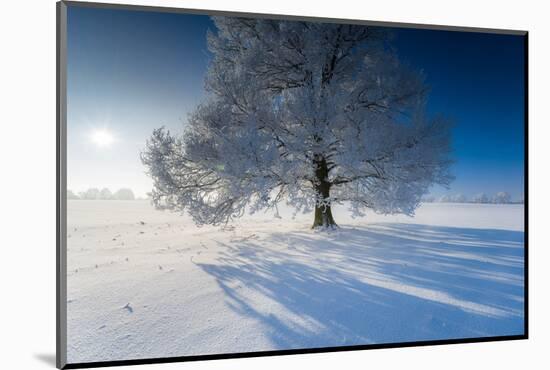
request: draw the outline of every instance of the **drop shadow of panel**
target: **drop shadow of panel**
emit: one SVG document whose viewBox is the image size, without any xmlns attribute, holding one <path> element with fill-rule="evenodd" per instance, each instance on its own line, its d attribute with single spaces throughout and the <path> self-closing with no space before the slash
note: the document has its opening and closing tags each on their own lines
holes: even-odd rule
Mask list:
<svg viewBox="0 0 550 370">
<path fill-rule="evenodd" d="M 47 365 L 52 367 L 56 367 L 56 355 L 52 353 L 48 353 L 50 354 L 34 354 L 34 357 L 38 360 Z"/>
<path fill-rule="evenodd" d="M 223 251 L 213 263 L 197 265 L 214 278 L 225 294 L 226 304 L 239 315 L 260 322 L 274 349 L 313 348 L 332 346 L 480 337 L 523 334 L 524 323 L 523 302 L 523 232 L 399 224 L 382 223 L 361 227 L 345 227 L 336 232 L 324 234 L 302 231 L 272 234 L 263 239 L 245 240 L 235 243 L 220 243 Z"/>
</svg>

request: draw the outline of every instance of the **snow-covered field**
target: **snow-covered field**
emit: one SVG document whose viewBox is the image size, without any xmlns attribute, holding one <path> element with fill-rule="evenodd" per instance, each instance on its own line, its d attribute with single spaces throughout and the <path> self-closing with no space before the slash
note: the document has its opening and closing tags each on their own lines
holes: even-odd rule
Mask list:
<svg viewBox="0 0 550 370">
<path fill-rule="evenodd" d="M 147 201 L 68 201 L 68 362 L 81 362 L 255 351 L 519 334 L 523 334 L 524 258 L 523 205 L 426 204 L 417 211 L 416 217 L 396 216 L 386 217 L 369 214 L 364 218 L 350 219 L 345 209 L 335 209 L 335 219 L 342 229 L 328 233 L 310 231 L 313 215 L 299 215 L 294 219 L 283 209 L 281 220 L 268 215 L 245 216 L 226 231 L 211 227 L 196 228 L 189 217 L 154 210 Z"/>
</svg>

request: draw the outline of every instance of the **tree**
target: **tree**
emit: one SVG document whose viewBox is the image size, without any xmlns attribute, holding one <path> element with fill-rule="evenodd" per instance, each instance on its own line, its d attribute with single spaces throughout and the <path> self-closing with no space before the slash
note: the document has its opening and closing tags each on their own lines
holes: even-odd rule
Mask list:
<svg viewBox="0 0 550 370">
<path fill-rule="evenodd" d="M 421 202 L 426 203 L 434 203 L 436 200 L 437 199 L 433 196 L 429 195 L 426 195 L 421 198 Z"/>
<path fill-rule="evenodd" d="M 100 193 L 99 189 L 95 188 L 90 188 L 84 192 L 82 192 L 78 195 L 80 195 L 80 199 L 89 200 L 96 200 L 100 198 Z"/>
<path fill-rule="evenodd" d="M 115 193 L 113 197 L 114 199 L 119 200 L 135 200 L 135 198 L 134 194 L 132 190 L 128 188 L 122 188 L 115 192 Z"/>
<path fill-rule="evenodd" d="M 67 191 L 67 199 L 69 200 L 73 200 L 80 199 L 77 195 L 72 192 L 74 191 L 68 190 Z"/>
<path fill-rule="evenodd" d="M 479 193 L 474 196 L 472 200 L 473 200 L 474 203 L 490 203 L 488 195 L 484 193 Z"/>
<path fill-rule="evenodd" d="M 465 195 L 460 193 L 455 195 L 452 198 L 452 202 L 457 203 L 466 203 L 467 201 L 467 199 Z"/>
<path fill-rule="evenodd" d="M 190 115 L 184 135 L 176 137 L 163 128 L 155 129 L 141 157 L 153 182 L 152 200 L 157 207 L 177 211 L 188 210 L 197 224 L 222 224 L 242 215 L 247 207 L 252 212 L 264 209 L 276 209 L 278 202 L 285 201 L 299 211 L 315 210 L 314 226 L 332 227 L 336 225 L 331 211 L 332 205 L 346 202 L 354 213 L 360 215 L 368 208 L 383 214 L 403 213 L 412 215 L 431 185 L 435 183 L 446 185 L 452 180 L 449 170 L 450 128 L 442 118 L 430 119 L 423 113 L 427 90 L 421 75 L 402 65 L 388 47 L 387 35 L 378 28 L 367 26 L 221 17 L 214 17 L 218 32 L 208 34 L 208 46 L 213 55 L 206 78 L 207 99 Z"/>
<path fill-rule="evenodd" d="M 443 203 L 448 203 L 452 202 L 452 197 L 449 195 L 445 195 L 441 196 L 438 200 L 438 202 Z"/>
<path fill-rule="evenodd" d="M 502 204 L 506 204 L 511 202 L 511 197 L 509 193 L 505 192 L 498 192 L 495 196 L 493 200 L 493 203 Z"/>
<path fill-rule="evenodd" d="M 103 188 L 100 192 L 99 199 L 106 200 L 111 200 L 113 199 L 113 195 L 111 191 L 107 188 Z"/>
</svg>

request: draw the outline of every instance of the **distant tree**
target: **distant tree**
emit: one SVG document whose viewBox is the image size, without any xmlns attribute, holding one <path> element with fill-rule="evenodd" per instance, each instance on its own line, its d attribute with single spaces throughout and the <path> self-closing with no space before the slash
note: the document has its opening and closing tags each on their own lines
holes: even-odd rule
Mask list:
<svg viewBox="0 0 550 370">
<path fill-rule="evenodd" d="M 436 201 L 435 197 L 430 195 L 428 195 L 421 198 L 423 199 L 421 201 L 425 203 L 432 203 Z"/>
<path fill-rule="evenodd" d="M 100 193 L 99 199 L 106 200 L 111 200 L 113 199 L 113 195 L 111 191 L 107 188 L 103 188 Z"/>
<path fill-rule="evenodd" d="M 132 190 L 128 188 L 121 188 L 115 193 L 113 198 L 119 200 L 135 200 L 135 198 L 134 194 Z"/>
<path fill-rule="evenodd" d="M 459 194 L 461 193 L 454 195 L 452 198 L 452 202 L 459 203 L 466 203 L 467 201 L 467 197 L 463 194 Z"/>
<path fill-rule="evenodd" d="M 89 200 L 95 200 L 100 199 L 100 193 L 99 189 L 95 188 L 90 188 L 84 192 L 79 193 L 80 199 Z"/>
<path fill-rule="evenodd" d="M 511 203 L 511 197 L 509 193 L 505 192 L 498 192 L 493 199 L 493 202 L 499 204 L 504 204 Z"/>
<path fill-rule="evenodd" d="M 473 202 L 476 203 L 490 203 L 490 200 L 488 195 L 484 193 L 478 193 L 480 194 L 476 194 L 472 199 Z"/>
<path fill-rule="evenodd" d="M 452 202 L 452 197 L 449 195 L 445 195 L 441 196 L 438 200 L 438 202 L 443 203 L 448 203 Z"/>
<path fill-rule="evenodd" d="M 405 213 L 411 216 L 432 184 L 447 185 L 453 179 L 449 173 L 450 157 L 450 127 L 444 119 L 429 119 L 425 113 L 426 90 L 422 75 L 404 66 L 388 49 L 386 34 L 378 28 L 368 26 L 226 17 L 214 17 L 217 33 L 208 33 L 208 46 L 213 55 L 206 78 L 207 99 L 191 114 L 184 136 L 178 137 L 163 129 L 155 130 L 142 155 L 142 160 L 154 182 L 152 202 L 158 207 L 178 211 L 187 210 L 198 224 L 221 224 L 243 215 L 247 207 L 251 212 L 274 208 L 284 200 L 298 211 L 315 210 L 313 227 L 332 227 L 336 225 L 331 209 L 334 204 L 346 202 L 354 213 L 361 215 L 367 208 L 383 214 Z"/>
<path fill-rule="evenodd" d="M 67 190 L 67 199 L 70 200 L 80 199 L 79 197 L 70 190 Z"/>
</svg>

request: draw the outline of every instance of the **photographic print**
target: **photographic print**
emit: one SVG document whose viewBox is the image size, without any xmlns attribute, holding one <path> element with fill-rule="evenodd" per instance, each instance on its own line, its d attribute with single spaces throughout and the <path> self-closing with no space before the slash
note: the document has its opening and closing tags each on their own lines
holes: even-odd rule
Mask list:
<svg viewBox="0 0 550 370">
<path fill-rule="evenodd" d="M 207 358 L 272 352 L 276 354 L 504 339 L 526 338 L 526 103 L 526 32 L 458 29 L 339 20 L 104 5 L 66 2 L 61 23 L 65 43 L 61 103 L 67 111 L 61 118 L 66 176 L 62 181 L 61 285 L 61 366 Z"/>
</svg>

